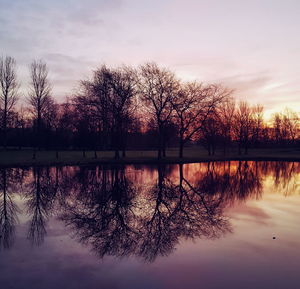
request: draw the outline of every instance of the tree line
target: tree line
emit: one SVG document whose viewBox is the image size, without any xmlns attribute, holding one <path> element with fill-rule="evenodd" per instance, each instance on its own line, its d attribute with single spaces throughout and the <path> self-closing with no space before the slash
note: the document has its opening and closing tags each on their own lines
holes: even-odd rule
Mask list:
<svg viewBox="0 0 300 289">
<path fill-rule="evenodd" d="M 146 63 L 136 68 L 128 66 L 110 67 L 103 65 L 94 71 L 91 78 L 80 81 L 76 93 L 66 98 L 63 103 L 59 103 L 51 96 L 52 86 L 49 80 L 47 64 L 41 60 L 33 61 L 30 66 L 30 83 L 27 95 L 21 95 L 16 70 L 16 60 L 11 57 L 1 57 L 0 62 L 0 92 L 1 144 L 4 150 L 11 148 L 33 148 L 33 159 L 38 150 L 45 149 L 58 151 L 64 149 L 81 149 L 85 157 L 85 150 L 94 150 L 96 159 L 98 150 L 113 150 L 116 158 L 125 157 L 127 149 L 156 149 L 158 159 L 166 157 L 167 147 L 178 147 L 179 157 L 184 157 L 184 147 L 195 144 L 202 145 L 211 156 L 220 148 L 225 155 L 234 149 L 240 154 L 247 154 L 250 147 L 298 146 L 300 141 L 299 126 L 299 114 L 289 109 L 274 114 L 268 123 L 264 118 L 264 108 L 260 105 L 251 105 L 245 101 L 237 102 L 233 96 L 233 90 L 217 83 L 209 84 L 196 81 L 189 82 L 179 79 L 173 72 L 154 63 Z M 17 104 L 22 97 L 26 107 Z"/>
</svg>

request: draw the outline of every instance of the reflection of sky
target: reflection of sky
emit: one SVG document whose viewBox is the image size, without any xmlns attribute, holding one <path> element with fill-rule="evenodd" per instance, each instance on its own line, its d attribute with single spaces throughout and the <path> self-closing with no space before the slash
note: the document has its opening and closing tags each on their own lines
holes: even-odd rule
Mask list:
<svg viewBox="0 0 300 289">
<path fill-rule="evenodd" d="M 148 264 L 132 258 L 117 260 L 112 257 L 106 257 L 102 260 L 97 259 L 90 251 L 88 246 L 82 246 L 71 238 L 72 232 L 66 229 L 61 221 L 51 218 L 47 226 L 48 233 L 44 244 L 39 247 L 32 247 L 26 238 L 28 227 L 28 216 L 20 218 L 20 224 L 17 228 L 16 242 L 11 250 L 0 252 L 0 280 L 1 288 L 29 288 L 33 289 L 46 288 L 88 288 L 92 289 L 101 288 L 170 288 L 174 289 L 189 288 L 225 288 L 235 289 L 270 288 L 280 289 L 285 288 L 294 289 L 299 288 L 300 242 L 299 220 L 300 216 L 300 192 L 297 186 L 286 195 L 286 187 L 274 186 L 274 178 L 268 174 L 263 182 L 263 192 L 261 198 L 251 198 L 246 201 L 236 202 L 233 207 L 227 208 L 225 213 L 229 218 L 234 232 L 219 240 L 196 240 L 192 241 L 182 240 L 174 253 L 167 257 L 159 257 L 154 263 Z M 24 203 L 27 199 L 16 196 L 15 200 L 22 211 L 26 214 Z M 197 172 L 198 164 L 185 165 L 185 172 L 191 167 L 190 178 Z M 139 170 L 137 174 L 143 174 L 147 177 L 152 176 L 144 167 L 144 171 Z M 296 178 L 291 178 L 290 183 L 297 183 L 299 175 L 295 174 Z M 236 163 L 232 162 L 232 168 L 236 168 Z M 129 166 L 129 170 L 133 175 L 133 168 Z M 250 166 L 255 164 L 249 161 Z M 275 236 L 276 240 L 271 239 Z"/>
<path fill-rule="evenodd" d="M 36 0 L 0 0 L 0 54 L 15 56 L 20 66 L 20 71 L 24 88 L 27 82 L 27 67 L 33 58 L 44 58 L 48 63 L 51 70 L 55 96 L 60 99 L 73 90 L 77 80 L 88 75 L 91 69 L 102 63 L 113 65 L 125 63 L 135 65 L 146 61 L 153 60 L 174 70 L 185 79 L 199 79 L 205 81 L 219 81 L 236 88 L 236 95 L 254 102 L 263 102 L 269 111 L 288 105 L 299 111 L 300 73 L 299 55 L 300 41 L 298 36 L 300 4 L 298 0 L 264 0 L 244 1 L 232 0 L 226 1 L 216 0 L 210 1 L 186 0 L 145 1 L 135 0 L 90 0 L 86 1 L 72 0 L 61 1 L 57 0 L 40 1 Z"/>
</svg>

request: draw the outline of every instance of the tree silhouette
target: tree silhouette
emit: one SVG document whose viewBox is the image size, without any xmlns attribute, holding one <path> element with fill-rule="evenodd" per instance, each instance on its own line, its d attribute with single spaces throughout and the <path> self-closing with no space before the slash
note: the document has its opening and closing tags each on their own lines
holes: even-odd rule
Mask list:
<svg viewBox="0 0 300 289">
<path fill-rule="evenodd" d="M 13 110 L 17 100 L 17 96 L 18 90 L 19 85 L 17 81 L 16 70 L 16 62 L 14 58 L 10 57 L 2 58 L 1 56 L 0 61 L 0 109 L 2 122 L 3 138 L 3 145 L 5 150 L 7 146 L 7 129 L 8 125 L 9 115 Z"/>
<path fill-rule="evenodd" d="M 145 109 L 149 115 L 149 119 L 153 120 L 157 131 L 158 139 L 158 159 L 165 155 L 165 148 L 164 144 L 166 143 L 165 139 L 164 130 L 166 125 L 172 117 L 173 109 L 172 101 L 175 98 L 179 88 L 179 83 L 175 76 L 171 71 L 164 69 L 159 68 L 155 63 L 147 63 L 140 67 L 139 82 L 139 90 L 141 99 L 145 105 Z"/>
<path fill-rule="evenodd" d="M 157 150 L 158 160 L 166 156 L 167 148 L 179 148 L 179 158 L 183 158 L 184 148 L 188 145 L 201 145 L 212 155 L 222 149 L 223 155 L 237 149 L 239 154 L 247 154 L 250 148 L 288 147 L 295 150 L 299 147 L 300 139 L 299 113 L 288 108 L 273 115 L 270 123 L 264 116 L 263 105 L 250 105 L 246 102 L 240 102 L 237 106 L 232 95 L 233 90 L 218 83 L 192 82 L 184 82 L 171 71 L 153 62 L 146 63 L 137 68 L 126 66 L 112 67 L 102 65 L 93 71 L 91 78 L 82 80 L 74 92 L 61 103 L 56 103 L 52 97 L 47 65 L 41 60 L 33 61 L 30 67 L 30 88 L 26 107 L 15 106 L 19 86 L 17 81 L 15 60 L 11 57 L 2 58 L 0 60 L 0 107 L 2 143 L 4 147 L 34 148 L 32 159 L 36 159 L 36 149 L 56 150 L 55 157 L 59 159 L 59 150 L 81 150 L 84 158 L 88 157 L 87 150 L 93 150 L 95 159 L 99 158 L 99 150 L 112 150 L 116 159 L 126 156 L 127 150 Z"/>
<path fill-rule="evenodd" d="M 32 62 L 30 69 L 31 75 L 31 84 L 28 101 L 32 113 L 34 117 L 36 123 L 37 133 L 37 138 L 38 142 L 37 143 L 39 150 L 41 145 L 41 131 L 43 123 L 42 122 L 45 115 L 49 109 L 53 102 L 53 101 L 50 95 L 51 91 L 51 86 L 48 79 L 48 71 L 46 63 L 41 60 Z M 34 150 L 33 158 L 36 159 L 36 153 Z"/>
<path fill-rule="evenodd" d="M 189 141 L 203 128 L 205 123 L 209 117 L 212 118 L 211 116 L 218 105 L 227 99 L 230 95 L 231 91 L 219 85 L 210 85 L 206 86 L 200 83 L 194 82 L 192 83 L 187 83 L 182 85 L 176 97 L 172 101 L 175 112 L 175 120 L 179 128 L 179 157 L 182 158 L 184 145 Z"/>
</svg>

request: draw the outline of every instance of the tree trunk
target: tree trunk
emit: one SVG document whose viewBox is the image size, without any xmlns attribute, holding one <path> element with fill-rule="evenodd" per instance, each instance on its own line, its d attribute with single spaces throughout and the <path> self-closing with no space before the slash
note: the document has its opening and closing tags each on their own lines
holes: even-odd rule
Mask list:
<svg viewBox="0 0 300 289">
<path fill-rule="evenodd" d="M 40 146 L 41 134 L 41 112 L 39 107 L 38 110 L 37 125 L 37 144 L 38 150 L 40 150 Z"/>
<path fill-rule="evenodd" d="M 3 142 L 4 150 L 8 149 L 7 148 L 7 105 L 5 101 L 5 105 L 3 115 Z"/>
<path fill-rule="evenodd" d="M 159 146 L 158 151 L 158 155 L 157 156 L 160 161 L 161 158 L 161 150 Z"/>
<path fill-rule="evenodd" d="M 126 152 L 127 136 L 127 132 L 124 132 L 123 130 L 122 135 L 122 157 L 125 158 L 126 156 Z"/>
<path fill-rule="evenodd" d="M 159 130 L 158 143 L 158 159 L 161 159 L 162 155 L 162 141 L 161 137 L 162 138 L 161 134 L 161 130 Z"/>
<path fill-rule="evenodd" d="M 179 158 L 183 158 L 183 147 L 184 145 L 182 139 L 180 140 L 179 149 Z"/>
<path fill-rule="evenodd" d="M 225 157 L 226 153 L 226 142 L 224 142 L 223 145 L 223 154 Z"/>
<path fill-rule="evenodd" d="M 161 137 L 161 141 L 162 155 L 164 157 L 166 157 L 166 144 L 164 134 L 162 133 Z"/>
<path fill-rule="evenodd" d="M 166 157 L 166 149 L 164 144 L 162 152 L 163 153 L 163 157 Z"/>
<path fill-rule="evenodd" d="M 248 144 L 246 142 L 244 150 L 245 155 L 249 154 L 248 153 Z"/>
</svg>

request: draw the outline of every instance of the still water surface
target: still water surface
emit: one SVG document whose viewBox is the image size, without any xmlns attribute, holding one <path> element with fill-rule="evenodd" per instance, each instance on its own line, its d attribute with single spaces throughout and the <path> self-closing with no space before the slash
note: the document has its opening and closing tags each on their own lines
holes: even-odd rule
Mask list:
<svg viewBox="0 0 300 289">
<path fill-rule="evenodd" d="M 217 162 L 193 164 L 161 166 L 85 167 L 40 167 L 24 169 L 0 169 L 0 288 L 37 288 L 90 288 L 146 288 L 170 288 L 175 289 L 192 288 L 284 288 L 299 289 L 300 283 L 300 163 L 284 162 Z"/>
</svg>

